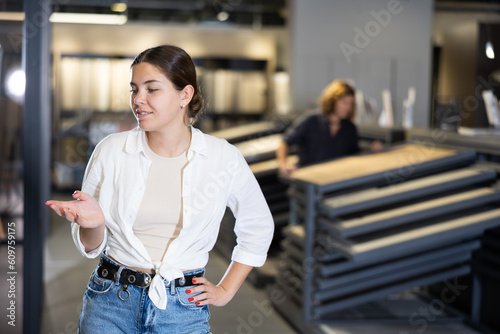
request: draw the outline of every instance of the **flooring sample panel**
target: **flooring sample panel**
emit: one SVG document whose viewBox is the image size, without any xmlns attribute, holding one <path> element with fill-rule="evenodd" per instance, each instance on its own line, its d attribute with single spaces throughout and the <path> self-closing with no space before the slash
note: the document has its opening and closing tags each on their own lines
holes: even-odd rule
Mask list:
<svg viewBox="0 0 500 334">
<path fill-rule="evenodd" d="M 469 252 L 446 257 L 438 257 L 431 261 L 422 262 L 415 265 L 403 265 L 398 268 L 394 267 L 384 272 L 380 271 L 378 275 L 373 275 L 363 279 L 356 279 L 353 277 L 352 281 L 343 284 L 339 284 L 329 289 L 324 289 L 316 290 L 314 294 L 315 301 L 319 302 L 333 298 L 337 298 L 369 289 L 395 284 L 399 281 L 404 280 L 445 268 L 456 265 L 464 264 L 470 261 L 471 255 Z"/>
<path fill-rule="evenodd" d="M 474 157 L 473 151 L 460 152 L 456 150 L 446 149 L 409 144 L 406 144 L 392 148 L 388 151 L 372 154 L 353 156 L 298 169 L 291 176 L 292 181 L 299 181 L 308 183 L 312 183 L 318 186 L 323 186 L 353 179 L 366 177 L 370 175 L 382 173 L 381 177 L 386 179 L 388 183 L 403 181 L 406 176 L 410 176 L 420 164 L 432 162 L 432 165 L 446 164 L 453 163 L 457 161 L 473 161 Z"/>
<path fill-rule="evenodd" d="M 376 261 L 351 261 L 343 259 L 336 264 L 325 265 L 320 268 L 320 272 L 324 275 L 318 277 L 316 281 L 318 289 L 327 289 L 361 279 L 367 279 L 376 275 L 384 274 L 391 271 L 400 269 L 407 266 L 415 266 L 419 264 L 430 262 L 435 258 L 452 258 L 457 255 L 462 254 L 468 254 L 480 248 L 480 241 L 476 239 L 471 241 L 445 246 L 425 252 L 418 253 L 410 256 L 401 257 L 395 254 L 390 258 L 380 259 Z"/>
<path fill-rule="evenodd" d="M 418 203 L 376 213 L 343 221 L 340 219 L 321 217 L 317 220 L 334 235 L 339 238 L 345 238 L 350 237 L 417 221 L 449 213 L 460 210 L 471 208 L 500 200 L 500 192 L 492 188 L 485 187 L 477 189 Z"/>
<path fill-rule="evenodd" d="M 282 139 L 282 134 L 274 134 L 267 136 L 258 138 L 250 140 L 236 144 L 235 145 L 241 152 L 249 164 L 259 162 L 270 159 L 275 158 L 275 153 Z"/>
<path fill-rule="evenodd" d="M 286 259 L 290 261 L 296 260 L 294 261 L 300 262 L 302 261 L 304 256 L 303 251 L 303 250 L 292 243 L 285 239 L 286 240 L 283 240 L 281 244 L 285 258 Z"/>
<path fill-rule="evenodd" d="M 234 127 L 217 131 L 211 132 L 210 135 L 220 138 L 225 139 L 231 143 L 235 143 L 241 141 L 246 140 L 253 136 L 257 136 L 265 134 L 271 134 L 276 132 L 279 128 L 272 122 L 258 122 Z"/>
<path fill-rule="evenodd" d="M 305 237 L 305 231 L 303 226 L 299 225 L 292 225 L 294 226 L 289 226 L 284 229 L 283 232 L 290 241 L 297 245 L 303 246 Z"/>
<path fill-rule="evenodd" d="M 253 163 L 249 165 L 252 171 L 255 175 L 256 177 L 260 177 L 261 175 L 276 174 L 278 171 L 278 163 L 277 159 L 274 159 L 270 160 L 261 162 Z M 298 161 L 298 156 L 294 155 L 292 155 L 287 157 L 287 162 L 290 164 L 296 164 Z"/>
<path fill-rule="evenodd" d="M 403 255 L 424 251 L 435 246 L 470 239 L 481 235 L 486 229 L 498 226 L 500 225 L 500 209 L 495 209 L 484 212 L 420 228 L 379 238 L 373 240 L 351 245 L 346 244 L 340 241 L 334 245 L 340 252 L 352 259 L 357 260 L 363 258 L 370 258 L 375 259 L 380 256 L 386 256 L 386 253 L 397 252 Z"/>
<path fill-rule="evenodd" d="M 313 307 L 313 314 L 318 318 L 340 310 L 355 306 L 366 302 L 383 298 L 390 294 L 397 293 L 419 286 L 424 286 L 434 284 L 439 282 L 468 274 L 470 271 L 470 265 L 465 265 L 457 268 L 447 268 L 427 275 L 423 275 L 410 280 L 402 281 L 395 284 L 368 291 L 364 291 L 360 293 L 336 300 L 331 301 L 322 305 Z"/>
<path fill-rule="evenodd" d="M 320 211 L 328 216 L 333 217 L 342 215 L 409 200 L 416 198 L 461 188 L 490 181 L 492 184 L 497 176 L 495 171 L 482 171 L 477 169 L 467 168 L 449 172 L 443 173 L 421 178 L 390 186 L 378 188 L 374 188 L 341 196 L 325 199 L 320 205 Z"/>
</svg>

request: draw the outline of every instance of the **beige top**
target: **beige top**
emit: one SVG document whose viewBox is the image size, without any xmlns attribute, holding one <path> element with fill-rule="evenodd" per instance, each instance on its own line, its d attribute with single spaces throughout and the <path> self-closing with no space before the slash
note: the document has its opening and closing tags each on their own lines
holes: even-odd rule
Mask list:
<svg viewBox="0 0 500 334">
<path fill-rule="evenodd" d="M 169 245 L 179 234 L 182 227 L 182 195 L 181 188 L 182 172 L 187 163 L 187 151 L 176 157 L 170 158 L 163 157 L 156 154 L 152 151 L 144 139 L 144 152 L 152 161 L 144 193 L 133 228 L 133 232 L 144 245 L 151 258 L 152 261 L 162 261 L 165 253 Z"/>
</svg>

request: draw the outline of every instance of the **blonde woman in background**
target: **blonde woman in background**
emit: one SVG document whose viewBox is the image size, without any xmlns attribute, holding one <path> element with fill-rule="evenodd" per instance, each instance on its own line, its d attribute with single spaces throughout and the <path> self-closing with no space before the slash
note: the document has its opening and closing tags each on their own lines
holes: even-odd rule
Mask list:
<svg viewBox="0 0 500 334">
<path fill-rule="evenodd" d="M 292 126 L 286 132 L 276 152 L 279 165 L 279 172 L 287 176 L 298 167 L 302 167 L 349 155 L 359 153 L 357 128 L 352 121 L 355 111 L 355 88 L 345 81 L 335 80 L 324 89 L 318 101 L 320 109 L 305 115 L 296 120 Z M 297 146 L 299 160 L 297 166 L 289 164 L 286 159 L 291 146 Z"/>
</svg>

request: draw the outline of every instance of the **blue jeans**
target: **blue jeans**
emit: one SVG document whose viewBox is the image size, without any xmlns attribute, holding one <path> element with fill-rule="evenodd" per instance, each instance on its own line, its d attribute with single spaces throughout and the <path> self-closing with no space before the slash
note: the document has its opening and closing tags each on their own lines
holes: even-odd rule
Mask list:
<svg viewBox="0 0 500 334">
<path fill-rule="evenodd" d="M 130 293 L 130 299 L 122 300 L 117 296 L 122 284 L 118 283 L 119 277 L 115 280 L 105 279 L 97 276 L 97 268 L 91 275 L 84 297 L 79 323 L 79 334 L 111 333 L 134 333 L 197 334 L 210 334 L 210 327 L 208 321 L 210 317 L 208 305 L 198 306 L 188 300 L 193 294 L 188 295 L 185 291 L 191 287 L 171 287 L 171 282 L 164 281 L 168 300 L 165 310 L 158 309 L 152 302 L 148 296 L 148 288 L 141 288 L 131 285 L 127 288 Z M 184 273 L 188 275 L 203 273 L 204 269 L 200 269 Z"/>
</svg>

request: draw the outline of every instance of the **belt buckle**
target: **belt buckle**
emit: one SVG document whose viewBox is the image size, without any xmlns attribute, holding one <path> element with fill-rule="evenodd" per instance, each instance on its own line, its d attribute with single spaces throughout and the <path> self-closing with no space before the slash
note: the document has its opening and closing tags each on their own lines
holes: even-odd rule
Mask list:
<svg viewBox="0 0 500 334">
<path fill-rule="evenodd" d="M 143 273 L 145 276 L 145 285 L 143 286 L 135 285 L 138 286 L 140 288 L 146 288 L 150 286 L 152 279 L 150 274 L 146 272 L 143 272 Z"/>
</svg>

